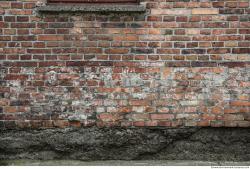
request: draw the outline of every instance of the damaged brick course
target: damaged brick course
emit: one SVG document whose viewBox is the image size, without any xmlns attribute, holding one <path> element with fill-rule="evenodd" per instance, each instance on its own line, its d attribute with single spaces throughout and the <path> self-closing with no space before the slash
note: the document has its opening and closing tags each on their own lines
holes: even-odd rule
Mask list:
<svg viewBox="0 0 250 169">
<path fill-rule="evenodd" d="M 133 13 L 129 12 L 115 13 L 67 11 L 59 12 L 39 12 L 39 7 L 44 6 L 46 1 L 24 0 L 0 1 L 0 128 L 4 129 L 25 128 L 55 128 L 96 126 L 101 127 L 121 126 L 126 127 L 188 127 L 192 126 L 233 127 L 250 127 L 250 30 L 250 9 L 248 0 L 143 0 L 140 5 L 146 8 L 145 12 Z"/>
</svg>

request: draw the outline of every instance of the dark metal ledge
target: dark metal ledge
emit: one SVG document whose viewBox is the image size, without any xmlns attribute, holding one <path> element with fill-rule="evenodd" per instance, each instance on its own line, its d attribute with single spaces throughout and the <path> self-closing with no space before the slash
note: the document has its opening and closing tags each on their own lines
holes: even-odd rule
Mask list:
<svg viewBox="0 0 250 169">
<path fill-rule="evenodd" d="M 114 12 L 145 12 L 146 10 L 145 6 L 139 5 L 78 5 L 80 4 L 76 5 L 54 5 L 50 4 L 52 5 L 43 6 L 38 8 L 38 11 L 41 12 L 106 12 L 104 13 L 109 12 L 107 13 Z"/>
</svg>

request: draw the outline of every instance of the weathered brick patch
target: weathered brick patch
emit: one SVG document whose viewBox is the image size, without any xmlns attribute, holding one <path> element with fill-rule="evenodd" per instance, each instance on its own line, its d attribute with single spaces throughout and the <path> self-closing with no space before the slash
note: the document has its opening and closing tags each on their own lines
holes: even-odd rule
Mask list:
<svg viewBox="0 0 250 169">
<path fill-rule="evenodd" d="M 46 127 L 91 126 L 95 125 L 100 126 L 165 126 L 169 127 L 186 126 L 213 126 L 250 127 L 249 114 L 249 109 L 250 105 L 248 89 L 250 85 L 249 80 L 250 76 L 249 72 L 250 66 L 233 67 L 229 66 L 202 67 L 206 65 L 202 64 L 198 67 L 173 67 L 165 66 L 166 63 L 156 62 L 152 64 L 139 62 L 70 62 L 69 67 L 9 67 L 9 73 L 4 74 L 3 79 L 5 85 L 1 87 L 1 92 L 4 97 L 0 100 L 2 111 L 1 118 L 5 128 L 10 128 L 15 126 L 36 128 L 37 127 Z"/>
<path fill-rule="evenodd" d="M 19 128 L 39 128 L 99 126 L 150 127 L 210 126 L 215 127 L 250 127 L 250 100 L 249 96 L 250 80 L 250 34 L 249 0 L 234 1 L 230 0 L 216 1 L 168 0 L 164 2 L 160 0 L 151 1 L 146 0 L 141 3 L 148 10 L 144 13 L 111 13 L 107 14 L 97 13 L 37 13 L 38 7 L 45 4 L 43 0 L 36 1 L 30 0 L 0 1 L 0 128 L 8 129 Z"/>
</svg>

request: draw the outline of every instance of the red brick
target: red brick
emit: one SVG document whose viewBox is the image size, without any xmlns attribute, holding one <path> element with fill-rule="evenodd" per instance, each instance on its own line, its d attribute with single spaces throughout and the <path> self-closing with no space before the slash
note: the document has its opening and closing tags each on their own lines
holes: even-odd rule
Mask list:
<svg viewBox="0 0 250 169">
<path fill-rule="evenodd" d="M 209 121 L 217 119 L 215 118 L 217 117 L 213 114 L 203 114 L 202 117 L 202 119 L 206 121 L 206 120 Z"/>
<path fill-rule="evenodd" d="M 174 115 L 172 114 L 151 114 L 150 116 L 152 120 L 170 120 L 174 119 Z"/>
<path fill-rule="evenodd" d="M 27 80 L 28 79 L 28 75 L 14 74 L 7 74 L 4 79 L 7 80 Z"/>
<path fill-rule="evenodd" d="M 224 7 L 225 2 L 219 2 L 221 1 L 218 2 L 214 2 L 212 3 L 213 7 L 220 8 Z"/>
<path fill-rule="evenodd" d="M 150 105 L 150 101 L 146 100 L 133 100 L 129 101 L 130 105 L 135 106 L 146 106 Z"/>
<path fill-rule="evenodd" d="M 107 49 L 106 48 L 105 53 L 110 54 L 126 54 L 130 51 L 128 49 L 124 48 L 114 48 L 112 49 Z"/>
<path fill-rule="evenodd" d="M 169 127 L 171 126 L 171 122 L 169 121 L 159 121 L 158 124 L 158 126 Z"/>
<path fill-rule="evenodd" d="M 249 2 L 238 2 L 238 7 L 241 8 L 248 8 L 249 6 Z"/>
<path fill-rule="evenodd" d="M 117 117 L 114 116 L 114 115 L 107 113 L 101 113 L 103 114 L 99 114 L 98 117 L 100 120 L 105 121 L 115 121 Z"/>
<path fill-rule="evenodd" d="M 230 104 L 232 106 L 240 107 L 243 106 L 250 106 L 250 102 L 244 101 L 231 101 Z"/>
<path fill-rule="evenodd" d="M 155 127 L 158 126 L 158 122 L 156 121 L 146 121 L 145 124 L 145 126 L 151 127 Z"/>
<path fill-rule="evenodd" d="M 249 54 L 250 52 L 250 48 L 234 48 L 232 51 L 232 53 L 241 54 Z"/>
<path fill-rule="evenodd" d="M 11 28 L 35 28 L 35 23 L 11 23 Z"/>
<path fill-rule="evenodd" d="M 29 17 L 27 16 L 17 16 L 17 22 L 29 22 Z"/>
<path fill-rule="evenodd" d="M 25 9 L 30 9 L 35 8 L 36 4 L 35 6 L 35 3 L 31 3 L 33 2 L 29 3 L 25 3 L 24 6 Z"/>
<path fill-rule="evenodd" d="M 38 38 L 39 41 L 60 41 L 64 40 L 64 37 L 60 35 L 39 35 Z"/>
<path fill-rule="evenodd" d="M 51 50 L 49 49 L 27 49 L 27 53 L 38 54 L 47 54 L 51 53 Z"/>
<path fill-rule="evenodd" d="M 80 128 L 81 126 L 81 122 L 79 121 L 71 121 L 70 120 L 69 125 L 73 127 Z"/>
<path fill-rule="evenodd" d="M 210 126 L 210 121 L 208 120 L 201 120 L 203 121 L 198 121 L 197 124 L 197 126 L 204 127 Z"/>
<path fill-rule="evenodd" d="M 3 112 L 6 113 L 17 113 L 18 112 L 18 108 L 15 106 L 9 106 L 7 107 L 8 106 L 4 107 L 4 108 Z"/>
<path fill-rule="evenodd" d="M 14 8 L 18 9 L 22 9 L 23 7 L 23 3 L 21 2 L 11 2 L 11 8 L 16 9 Z"/>
<path fill-rule="evenodd" d="M 147 19 L 147 21 L 162 21 L 162 17 L 160 16 L 148 16 Z"/>
<path fill-rule="evenodd" d="M 180 54 L 180 49 L 159 49 L 158 48 L 157 53 L 162 54 Z"/>
<path fill-rule="evenodd" d="M 166 23 L 162 22 L 164 23 L 157 22 L 155 23 L 153 23 L 153 28 L 174 28 L 178 27 L 177 23 L 173 22 L 168 22 Z"/>
<path fill-rule="evenodd" d="M 145 122 L 143 121 L 135 121 L 134 123 L 133 121 L 133 126 L 140 127 L 141 127 L 145 126 Z"/>
<path fill-rule="evenodd" d="M 132 35 L 128 35 L 124 36 L 115 36 L 114 39 L 116 41 L 138 41 L 139 39 L 139 37 Z"/>
</svg>

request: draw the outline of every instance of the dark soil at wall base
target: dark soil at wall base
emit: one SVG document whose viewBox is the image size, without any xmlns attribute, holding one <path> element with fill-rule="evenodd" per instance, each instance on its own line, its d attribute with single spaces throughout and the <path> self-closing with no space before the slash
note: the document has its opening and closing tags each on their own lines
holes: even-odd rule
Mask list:
<svg viewBox="0 0 250 169">
<path fill-rule="evenodd" d="M 250 161 L 250 128 L 200 128 L 158 129 L 133 128 L 129 129 L 119 128 L 96 128 L 80 128 L 33 130 L 9 130 L 1 131 L 0 144 L 0 160 L 31 159 L 38 160 L 53 160 L 57 159 L 74 160 L 148 160 L 206 160 L 211 161 L 215 160 L 236 161 Z"/>
</svg>

